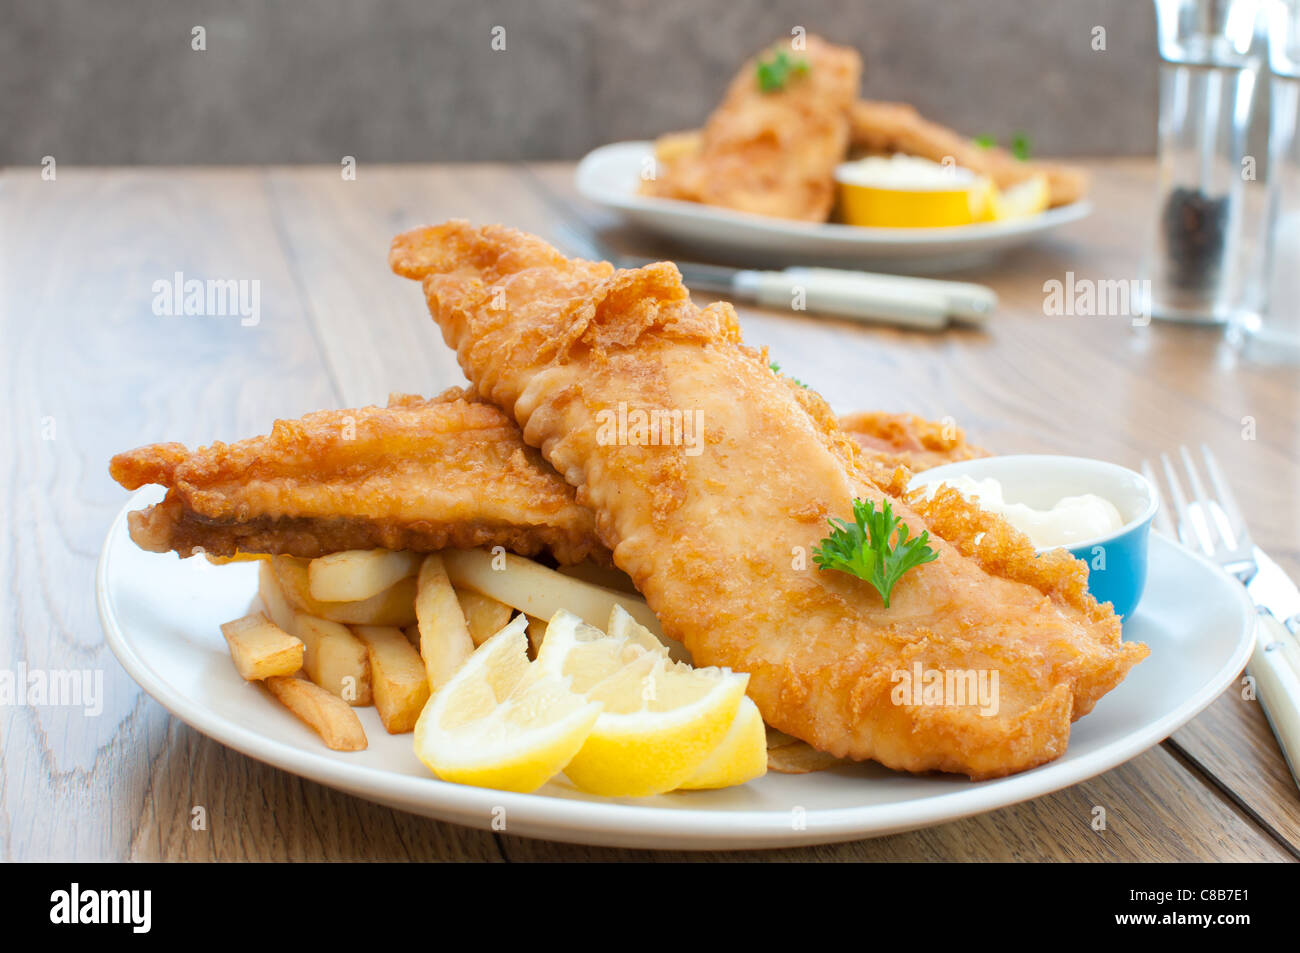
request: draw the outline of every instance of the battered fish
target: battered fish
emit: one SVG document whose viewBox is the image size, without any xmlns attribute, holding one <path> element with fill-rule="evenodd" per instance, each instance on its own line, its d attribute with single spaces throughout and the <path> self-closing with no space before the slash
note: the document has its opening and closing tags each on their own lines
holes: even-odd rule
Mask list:
<svg viewBox="0 0 1300 953">
<path fill-rule="evenodd" d="M 851 140 L 853 149 L 860 152 L 885 154 L 900 153 L 940 162 L 949 157 L 958 165 L 992 179 L 1000 189 L 1009 188 L 1027 180 L 1036 174 L 1042 174 L 1047 181 L 1050 207 L 1070 204 L 1081 199 L 1089 187 L 1088 173 L 1080 167 L 1056 162 L 1020 160 L 1005 150 L 997 147 L 984 147 L 948 128 L 926 119 L 909 104 L 863 100 L 855 103 L 851 110 Z"/>
<path fill-rule="evenodd" d="M 548 551 L 561 563 L 608 560 L 608 551 L 597 538 L 591 513 L 576 503 L 572 490 L 520 437 L 517 426 L 497 409 L 454 390 L 435 398 L 397 397 L 388 406 L 314 413 L 298 420 L 276 422 L 269 436 L 190 451 L 178 443 L 153 445 L 117 455 L 111 460 L 110 475 L 128 490 L 155 483 L 170 488 L 162 503 L 128 515 L 131 539 L 148 551 L 229 556 L 237 552 L 286 554 L 309 558 L 349 549 L 382 548 L 421 551 L 499 545 L 526 556 Z"/>
<path fill-rule="evenodd" d="M 835 195 L 833 172 L 844 158 L 849 144 L 849 109 L 857 94 L 861 71 L 861 56 L 850 48 L 834 46 L 815 36 L 806 36 L 806 49 L 794 50 L 789 41 L 779 42 L 745 63 L 728 88 L 724 100 L 708 120 L 698 140 L 674 143 L 673 136 L 660 146 L 656 177 L 641 184 L 646 194 L 719 206 L 761 215 L 819 223 L 828 219 Z M 760 84 L 759 62 L 774 62 L 784 56 L 790 70 L 779 89 L 764 91 Z"/>
<path fill-rule="evenodd" d="M 1085 714 L 1147 654 L 1145 646 L 1122 643 L 1119 619 L 1086 592 L 1086 566 L 1060 550 L 1036 556 L 1027 538 L 949 490 L 916 507 L 902 499 L 904 470 L 886 485 L 870 479 L 859 450 L 816 394 L 786 385 L 768 370 L 761 353 L 743 346 L 734 309 L 723 303 L 697 308 L 670 262 L 631 270 L 566 258 L 539 239 L 507 228 L 455 221 L 395 238 L 389 261 L 396 273 L 422 281 L 431 312 L 477 391 L 519 420 L 526 442 L 537 447 L 595 514 L 597 532 L 659 617 L 667 634 L 684 642 L 698 665 L 725 665 L 750 674 L 749 692 L 768 724 L 835 756 L 869 759 L 906 771 L 943 770 L 985 779 L 1031 768 L 1064 753 L 1072 720 Z M 814 569 L 806 553 L 826 533 L 828 517 L 849 517 L 854 498 L 890 503 L 916 535 L 927 528 L 940 558 L 907 572 L 894 588 L 889 610 L 873 587 L 850 574 Z M 610 440 L 602 422 L 621 405 L 642 410 L 699 414 L 704 430 L 703 452 L 669 442 Z M 955 695 L 975 680 L 995 687 L 985 702 Z"/>
<path fill-rule="evenodd" d="M 547 553 L 564 565 L 588 559 L 609 566 L 610 554 L 596 536 L 594 516 L 576 503 L 574 492 L 523 439 L 514 421 L 470 392 L 454 388 L 432 399 L 396 394 L 387 406 L 314 413 L 296 421 L 278 421 L 269 436 L 189 451 L 175 443 L 146 446 L 115 456 L 109 471 L 127 490 L 154 483 L 169 488 L 165 501 L 128 516 L 132 539 L 146 551 L 231 556 L 239 552 L 285 554 L 309 558 L 347 549 L 385 548 L 432 552 L 446 547 L 501 546 L 524 555 Z M 968 445 L 959 429 L 903 414 L 859 413 L 845 427 L 870 451 L 871 462 L 886 474 L 901 465 L 919 468 L 985 453 Z"/>
</svg>

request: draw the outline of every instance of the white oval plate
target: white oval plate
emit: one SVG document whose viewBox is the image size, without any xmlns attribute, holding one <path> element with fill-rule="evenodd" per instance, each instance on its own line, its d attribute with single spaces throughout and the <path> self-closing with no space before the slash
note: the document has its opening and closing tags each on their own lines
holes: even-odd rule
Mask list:
<svg viewBox="0 0 1300 953">
<path fill-rule="evenodd" d="M 1241 587 L 1208 563 L 1157 535 L 1152 535 L 1150 576 L 1142 606 L 1126 626 L 1126 638 L 1147 642 L 1152 654 L 1075 726 L 1067 753 L 1055 762 L 1012 777 L 977 783 L 951 775 L 912 776 L 865 764 L 804 775 L 768 775 L 747 785 L 722 791 L 681 792 L 644 799 L 608 799 L 582 794 L 560 777 L 533 795 L 515 794 L 445 783 L 432 777 L 413 755 L 411 735 L 389 736 L 372 708 L 358 709 L 371 746 L 363 752 L 334 753 L 260 686 L 245 682 L 236 674 L 218 625 L 246 613 L 256 598 L 256 566 L 252 562 L 215 566 L 204 560 L 146 553 L 129 541 L 125 514 L 161 497 L 157 487 L 135 493 L 108 533 L 96 576 L 99 613 L 109 644 L 129 674 L 172 713 L 201 732 L 245 754 L 312 780 L 394 808 L 485 829 L 503 809 L 508 833 L 588 844 L 645 848 L 708 849 L 778 847 L 860 839 L 942 823 L 1040 796 L 1104 772 L 1158 743 L 1205 708 L 1242 671 L 1252 645 L 1254 612 Z"/>
<path fill-rule="evenodd" d="M 1086 200 L 1047 211 L 1028 219 L 942 228 L 872 228 L 831 223 L 802 223 L 681 201 L 640 195 L 637 190 L 644 162 L 653 155 L 653 143 L 645 141 L 612 143 L 594 150 L 582 159 L 575 173 L 575 187 L 586 199 L 615 210 L 630 222 L 704 252 L 742 261 L 746 264 L 780 266 L 817 262 L 844 265 L 874 265 L 896 271 L 928 272 L 953 270 L 984 263 L 1003 251 L 1025 243 L 1051 229 L 1089 215 L 1092 206 Z"/>
</svg>

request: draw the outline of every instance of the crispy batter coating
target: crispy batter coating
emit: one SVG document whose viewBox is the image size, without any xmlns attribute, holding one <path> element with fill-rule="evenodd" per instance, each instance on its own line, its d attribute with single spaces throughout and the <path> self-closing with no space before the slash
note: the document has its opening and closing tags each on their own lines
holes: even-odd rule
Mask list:
<svg viewBox="0 0 1300 953">
<path fill-rule="evenodd" d="M 608 566 L 612 557 L 596 535 L 594 517 L 576 502 L 574 492 L 524 439 L 513 421 L 469 391 L 452 389 L 432 399 L 394 394 L 387 406 L 315 413 L 296 421 L 278 421 L 270 436 L 190 451 L 178 443 L 154 444 L 115 456 L 110 473 L 129 490 L 153 482 L 169 488 L 165 501 L 129 516 L 131 537 L 146 551 L 229 556 L 238 552 L 283 554 L 309 558 L 349 549 L 385 548 L 432 552 L 447 547 L 500 546 L 525 555 L 548 553 L 563 565 L 587 558 Z M 886 474 L 901 464 L 916 469 L 970 456 L 961 431 L 946 441 L 946 426 L 910 415 L 865 412 L 847 417 L 845 427 L 869 452 L 870 460 Z"/>
<path fill-rule="evenodd" d="M 905 466 L 915 472 L 958 461 L 989 456 L 988 450 L 967 443 L 964 432 L 950 421 L 931 421 L 914 414 L 865 411 L 846 415 L 840 418 L 840 427 L 856 440 L 863 449 L 879 455 L 881 465 L 891 470 L 898 466 Z"/>
<path fill-rule="evenodd" d="M 795 51 L 787 41 L 778 42 L 746 62 L 731 83 L 722 103 L 708 120 L 698 139 L 676 135 L 665 136 L 657 148 L 658 167 L 656 177 L 641 184 L 646 194 L 725 207 L 756 214 L 812 222 L 826 221 L 834 201 L 833 169 L 844 159 L 849 143 L 848 110 L 857 93 L 861 71 L 861 56 L 850 48 L 834 46 L 811 34 L 806 39 L 806 49 Z M 807 67 L 791 76 L 781 90 L 764 92 L 759 87 L 757 63 L 782 53 Z"/>
<path fill-rule="evenodd" d="M 500 545 L 527 556 L 547 551 L 564 564 L 609 557 L 597 538 L 591 513 L 576 503 L 572 490 L 520 437 L 517 427 L 496 409 L 455 388 L 431 400 L 398 395 L 387 406 L 315 413 L 294 421 L 277 421 L 269 436 L 189 451 L 176 443 L 147 446 L 113 457 L 110 474 L 128 490 L 153 482 L 170 488 L 162 504 L 129 515 L 131 537 L 146 550 L 190 555 L 197 551 L 226 556 L 239 552 L 267 552 L 312 557 L 347 549 L 381 548 L 434 551 L 444 548 Z"/>
<path fill-rule="evenodd" d="M 851 107 L 851 145 L 856 152 L 885 154 L 902 153 L 941 162 L 949 156 L 959 166 L 991 178 L 999 188 L 1008 188 L 1026 180 L 1035 174 L 1043 174 L 1047 181 L 1050 207 L 1056 207 L 1079 201 L 1089 188 L 1089 174 L 1080 167 L 1057 162 L 1019 160 L 1006 150 L 996 147 L 986 148 L 950 129 L 923 117 L 910 104 L 861 100 Z"/>
<path fill-rule="evenodd" d="M 922 511 L 901 498 L 905 469 L 881 486 L 819 396 L 782 384 L 754 350 L 743 346 L 734 310 L 725 304 L 696 307 L 669 262 L 618 272 L 611 265 L 567 259 L 539 239 L 507 228 L 451 222 L 397 236 L 389 257 L 395 272 L 421 281 L 433 316 L 477 390 L 520 421 L 526 442 L 537 447 L 595 514 L 598 533 L 660 618 L 666 633 L 684 642 L 698 662 L 750 673 L 749 692 L 769 724 L 824 751 L 910 771 L 943 770 L 988 779 L 1054 760 L 1067 748 L 1070 725 L 1147 654 L 1144 646 L 1122 643 L 1119 619 L 1080 589 L 1080 564 L 1055 558 L 1042 563 L 1024 537 L 942 495 Z M 816 570 L 807 558 L 808 547 L 824 535 L 827 517 L 849 515 L 854 497 L 890 503 L 915 534 L 929 528 L 939 558 L 904 575 L 887 611 L 872 586 L 846 573 Z M 602 422 L 618 407 L 698 413 L 704 429 L 702 453 L 676 441 L 611 440 Z M 903 691 L 912 671 L 961 692 L 970 677 L 999 678 L 991 706 L 953 695 Z M 987 548 L 976 536 L 994 534 Z"/>
</svg>

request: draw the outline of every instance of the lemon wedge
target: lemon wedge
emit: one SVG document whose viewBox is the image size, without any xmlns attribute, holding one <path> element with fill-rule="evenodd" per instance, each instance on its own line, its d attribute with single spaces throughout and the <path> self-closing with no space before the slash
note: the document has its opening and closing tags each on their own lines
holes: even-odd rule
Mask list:
<svg viewBox="0 0 1300 953">
<path fill-rule="evenodd" d="M 992 220 L 1001 221 L 1028 218 L 1041 213 L 1049 207 L 1050 193 L 1047 178 L 1039 173 L 1024 181 L 1001 191 L 993 190 L 990 209 Z"/>
<path fill-rule="evenodd" d="M 584 694 L 634 661 L 646 656 L 666 657 L 668 651 L 650 632 L 640 625 L 621 607 L 615 605 L 608 634 L 583 622 L 576 614 L 563 610 L 558 611 L 547 624 L 545 636 L 538 651 L 536 664 L 540 670 L 556 677 L 569 678 L 574 692 Z"/>
<path fill-rule="evenodd" d="M 664 646 L 620 609 L 613 611 L 609 634 L 587 625 L 569 612 L 558 612 L 551 620 L 535 664 L 550 677 L 568 679 L 573 688 L 603 708 L 584 744 L 564 771 L 581 790 L 609 796 L 643 796 L 670 791 L 693 777 L 731 730 L 749 677 L 720 669 L 696 669 L 670 659 Z"/>
<path fill-rule="evenodd" d="M 584 744 L 565 769 L 566 775 L 583 791 L 608 796 L 640 797 L 671 791 L 692 779 L 728 733 L 739 709 L 749 677 L 718 668 L 696 669 L 649 652 L 644 654 L 590 689 L 586 696 L 604 707 Z"/>
<path fill-rule="evenodd" d="M 767 770 L 766 728 L 756 704 L 747 696 L 742 698 L 736 715 L 727 733 L 713 751 L 680 788 L 688 790 L 722 788 L 743 784 L 764 775 Z"/>
<path fill-rule="evenodd" d="M 600 704 L 573 691 L 568 678 L 553 674 L 528 661 L 527 618 L 521 614 L 481 645 L 426 705 L 415 726 L 414 745 L 416 756 L 442 780 L 516 792 L 533 792 L 565 767 L 586 742 L 601 712 Z"/>
<path fill-rule="evenodd" d="M 574 689 L 601 703 L 603 710 L 586 742 L 564 772 L 583 791 L 611 796 L 646 796 L 682 787 L 711 788 L 743 783 L 766 772 L 765 730 L 757 709 L 743 693 L 749 677 L 716 668 L 698 669 L 670 660 L 666 646 L 620 607 L 614 607 L 606 634 L 568 613 L 557 613 L 550 623 L 536 663 L 550 674 L 570 678 Z"/>
</svg>

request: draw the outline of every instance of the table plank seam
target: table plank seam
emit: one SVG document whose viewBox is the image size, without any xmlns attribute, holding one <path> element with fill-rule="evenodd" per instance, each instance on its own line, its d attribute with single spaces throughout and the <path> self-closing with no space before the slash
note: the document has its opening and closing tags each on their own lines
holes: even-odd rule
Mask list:
<svg viewBox="0 0 1300 953">
<path fill-rule="evenodd" d="M 1192 775 L 1200 779 L 1204 784 L 1217 792 L 1225 802 L 1247 821 L 1252 822 L 1275 841 L 1288 853 L 1300 862 L 1300 846 L 1292 842 L 1265 819 L 1229 786 L 1171 737 L 1161 743 Z"/>
</svg>

